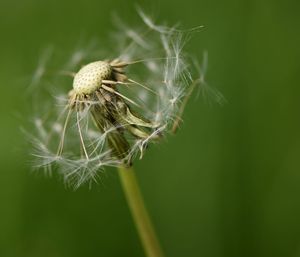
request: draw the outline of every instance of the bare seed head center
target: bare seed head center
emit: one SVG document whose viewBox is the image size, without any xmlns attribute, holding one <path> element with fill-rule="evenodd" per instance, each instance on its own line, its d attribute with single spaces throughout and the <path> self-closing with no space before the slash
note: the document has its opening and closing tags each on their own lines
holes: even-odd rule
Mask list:
<svg viewBox="0 0 300 257">
<path fill-rule="evenodd" d="M 77 74 L 75 75 L 73 83 L 73 88 L 76 94 L 90 94 L 94 92 L 100 87 L 101 87 L 102 80 L 106 80 L 111 78 L 112 72 L 113 71 L 111 66 L 108 62 L 102 61 L 96 61 L 98 62 L 93 62 L 88 64 L 81 68 Z"/>
</svg>

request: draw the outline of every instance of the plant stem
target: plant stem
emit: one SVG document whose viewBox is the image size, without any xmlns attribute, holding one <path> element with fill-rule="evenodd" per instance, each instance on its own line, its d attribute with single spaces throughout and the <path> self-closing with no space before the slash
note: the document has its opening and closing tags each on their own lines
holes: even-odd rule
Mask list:
<svg viewBox="0 0 300 257">
<path fill-rule="evenodd" d="M 141 194 L 135 174 L 133 168 L 129 168 L 120 166 L 118 170 L 123 189 L 136 226 L 141 241 L 145 252 L 147 257 L 164 257 L 156 235 L 152 224 L 145 206 L 143 198 Z"/>
</svg>

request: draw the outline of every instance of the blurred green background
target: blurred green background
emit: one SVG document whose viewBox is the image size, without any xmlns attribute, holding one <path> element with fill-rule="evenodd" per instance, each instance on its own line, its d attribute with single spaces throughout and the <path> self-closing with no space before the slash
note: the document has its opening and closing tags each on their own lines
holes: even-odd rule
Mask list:
<svg viewBox="0 0 300 257">
<path fill-rule="evenodd" d="M 139 21 L 133 4 L 137 3 L 160 21 L 167 20 L 170 25 L 179 21 L 186 29 L 200 24 L 206 26 L 187 46 L 189 52 L 201 60 L 204 49 L 209 52 L 208 82 L 224 94 L 228 103 L 221 107 L 216 104 L 209 105 L 200 98 L 190 102 L 184 117 L 185 121 L 177 136 L 168 138 L 164 143 L 151 148 L 143 160 L 135 163 L 140 183 L 150 212 L 167 256 L 244 257 L 277 257 L 300 256 L 300 100 L 300 46 L 300 2 L 291 0 L 282 1 L 194 0 L 138 1 L 110 0 L 76 1 L 0 0 L 0 84 L 1 92 L 0 111 L 1 115 L 0 136 L 0 257 L 83 257 L 144 256 L 115 171 L 108 170 L 99 185 L 93 186 L 91 190 L 86 186 L 74 192 L 54 178 L 48 179 L 42 175 L 32 174 L 28 162 L 28 148 L 20 131 L 22 121 L 29 120 L 31 114 L 25 111 L 29 104 L 24 92 L 44 48 L 52 44 L 63 52 L 75 49 L 81 35 L 102 38 L 109 34 L 113 28 L 110 13 L 115 12 L 131 24 Z"/>
</svg>

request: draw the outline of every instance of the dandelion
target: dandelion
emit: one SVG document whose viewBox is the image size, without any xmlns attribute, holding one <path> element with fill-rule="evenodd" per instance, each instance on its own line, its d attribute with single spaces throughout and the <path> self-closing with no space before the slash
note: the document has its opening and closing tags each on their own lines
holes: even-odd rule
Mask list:
<svg viewBox="0 0 300 257">
<path fill-rule="evenodd" d="M 60 72 L 70 76 L 74 80 L 70 83 L 68 93 L 56 97 L 56 103 L 51 110 L 55 109 L 53 113 L 45 118 L 39 117 L 35 119 L 36 135 L 32 138 L 35 148 L 35 166 L 44 168 L 48 173 L 52 173 L 54 167 L 57 172 L 63 176 L 65 182 L 77 188 L 84 183 L 96 181 L 101 170 L 107 166 L 132 165 L 135 156 L 143 157 L 145 150 L 150 143 L 159 141 L 168 132 L 176 130 L 180 121 L 185 103 L 186 92 L 192 91 L 193 79 L 183 49 L 190 31 L 181 31 L 176 28 L 157 25 L 146 15 L 140 12 L 142 18 L 145 23 L 143 30 L 134 30 L 117 21 L 120 30 L 124 34 L 116 33 L 116 49 L 122 49 L 111 58 L 107 56 L 89 56 L 88 50 L 81 50 L 73 54 L 67 63 L 66 68 L 74 66 L 78 70 Z"/>
<path fill-rule="evenodd" d="M 176 26 L 170 27 L 155 24 L 147 15 L 139 11 L 141 17 L 144 22 L 144 27 L 138 31 L 126 26 L 122 21 L 116 20 L 120 32 L 116 33 L 113 40 L 116 51 L 114 55 L 104 56 L 90 54 L 84 50 L 74 53 L 66 65 L 68 69 L 75 65 L 74 70 L 60 72 L 70 76 L 73 81 L 69 85 L 68 92 L 56 97 L 56 104 L 51 108 L 54 114 L 34 119 L 36 134 L 32 139 L 35 149 L 35 166 L 51 174 L 54 170 L 63 176 L 65 182 L 77 188 L 85 182 L 96 182 L 100 172 L 107 166 L 119 166 L 121 178 L 126 195 L 136 221 L 145 249 L 149 256 L 162 256 L 161 251 L 142 201 L 138 187 L 130 167 L 136 156 L 142 158 L 148 145 L 159 141 L 168 133 L 177 130 L 186 104 L 195 87 L 199 84 L 200 79 L 193 79 L 191 69 L 184 52 L 184 47 L 192 32 L 198 31 L 200 27 L 187 31 L 179 30 Z"/>
</svg>

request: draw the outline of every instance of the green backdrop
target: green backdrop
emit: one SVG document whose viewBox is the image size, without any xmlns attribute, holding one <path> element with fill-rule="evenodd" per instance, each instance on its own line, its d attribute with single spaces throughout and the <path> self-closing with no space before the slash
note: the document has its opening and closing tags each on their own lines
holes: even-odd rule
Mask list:
<svg viewBox="0 0 300 257">
<path fill-rule="evenodd" d="M 189 52 L 201 60 L 204 49 L 209 52 L 208 83 L 224 93 L 228 103 L 221 107 L 216 104 L 207 104 L 201 97 L 190 102 L 184 117 L 185 122 L 177 136 L 170 136 L 162 144 L 151 147 L 143 160 L 136 163 L 138 177 L 150 212 L 167 256 L 244 257 L 293 257 L 300 256 L 300 100 L 300 61 L 300 2 L 293 0 L 279 1 L 197 0 L 135 1 L 113 0 L 44 1 L 32 0 L 0 0 L 0 85 L 1 91 L 0 116 L 0 257 L 83 257 L 144 256 L 114 168 L 107 171 L 98 185 L 94 185 L 91 190 L 86 185 L 75 192 L 65 187 L 57 178 L 45 178 L 42 174 L 31 173 L 28 158 L 29 149 L 21 132 L 21 125 L 30 121 L 32 114 L 27 110 L 30 103 L 24 92 L 43 50 L 51 44 L 62 52 L 74 49 L 82 36 L 102 38 L 112 31 L 111 13 L 115 12 L 131 24 L 138 21 L 134 4 L 139 3 L 147 13 L 153 14 L 159 21 L 180 22 L 186 29 L 200 24 L 206 26 L 187 46 Z"/>
</svg>

